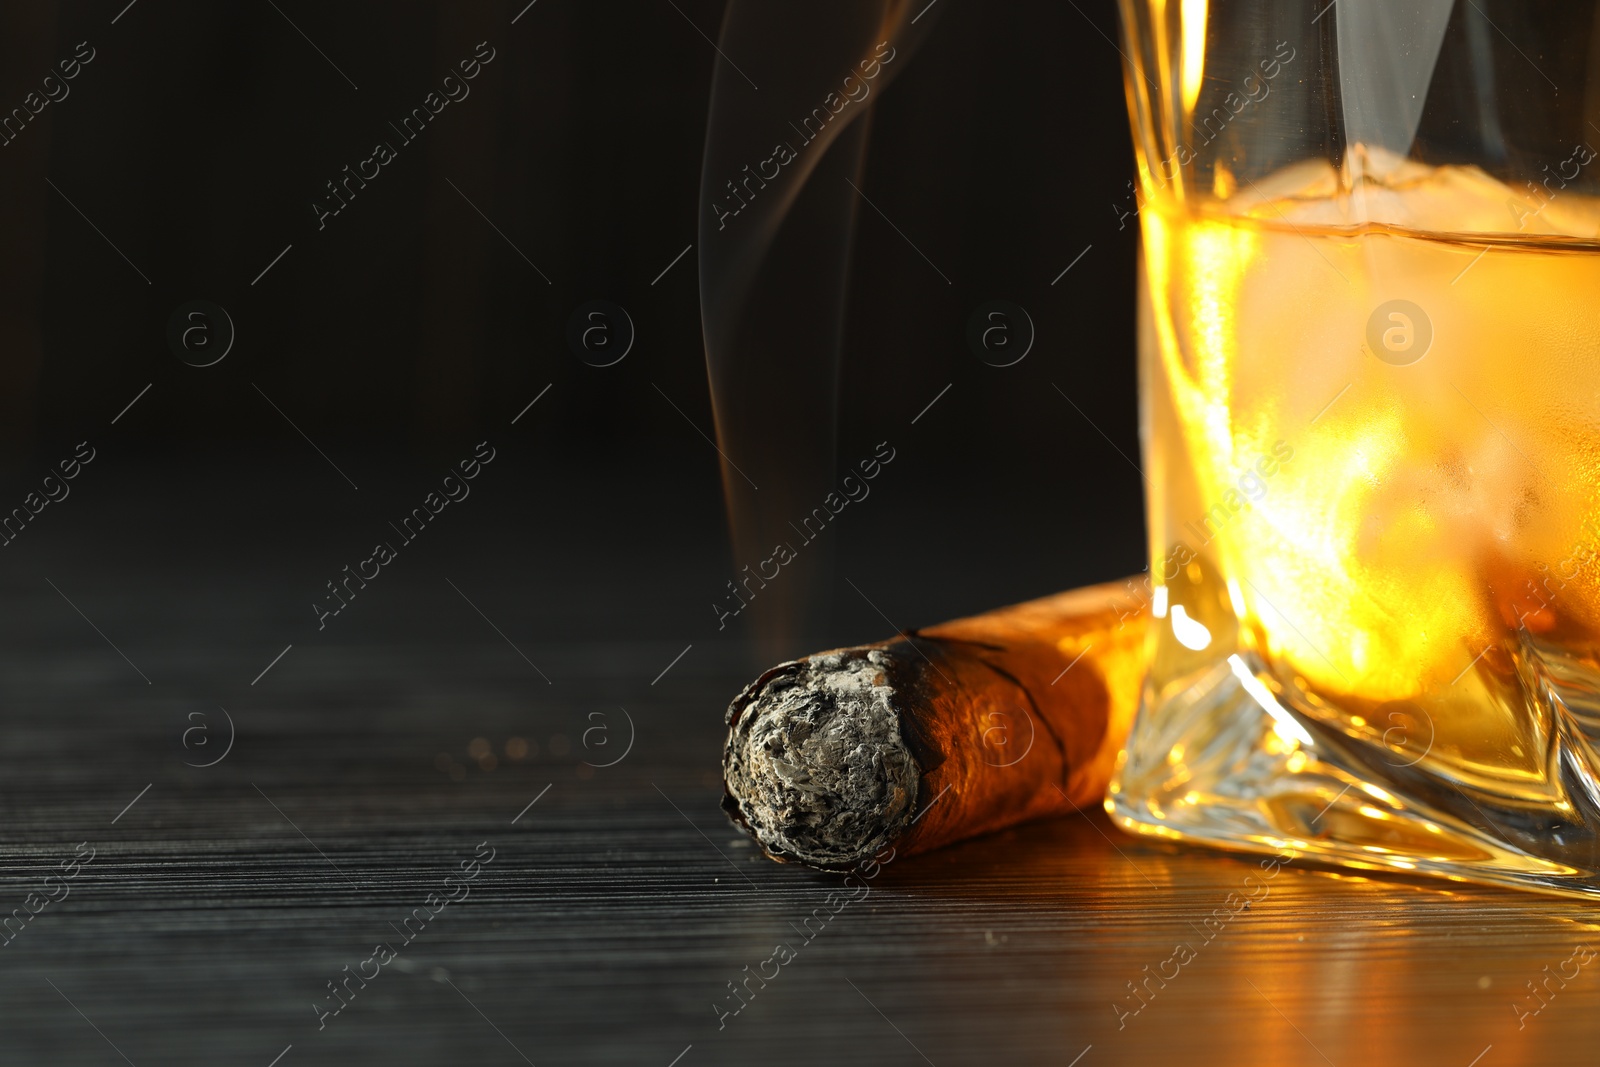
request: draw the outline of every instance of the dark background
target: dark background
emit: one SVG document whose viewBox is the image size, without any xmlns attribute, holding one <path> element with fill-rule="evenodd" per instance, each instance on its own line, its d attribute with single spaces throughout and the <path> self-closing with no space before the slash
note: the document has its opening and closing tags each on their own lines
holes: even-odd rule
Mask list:
<svg viewBox="0 0 1600 1067">
<path fill-rule="evenodd" d="M 604 613 L 577 612 L 607 635 L 631 630 L 630 598 L 674 598 L 687 631 L 717 632 L 709 606 L 735 570 L 727 549 L 708 580 L 681 581 L 679 546 L 727 546 L 716 454 L 683 418 L 712 433 L 692 250 L 653 286 L 651 281 L 695 237 L 701 157 L 713 66 L 721 5 L 713 0 L 541 0 L 511 25 L 523 3 L 284 4 L 116 1 L 12 6 L 0 18 L 0 101 L 13 107 L 85 39 L 97 56 L 0 156 L 0 337 L 0 491 L 9 507 L 81 439 L 103 450 L 102 481 L 144 464 L 185 472 L 120 532 L 180 552 L 267 535 L 288 552 L 323 549 L 318 519 L 396 517 L 485 436 L 512 452 L 518 471 L 491 489 L 530 502 L 522 539 L 530 589 L 580 543 L 617 561 L 592 577 Z M 1119 229 L 1131 166 L 1112 4 L 938 2 L 929 35 L 875 105 L 863 190 L 905 236 L 863 208 L 848 283 L 838 456 L 845 465 L 890 436 L 900 459 L 833 527 L 835 624 L 798 640 L 841 642 L 882 635 L 885 621 L 839 578 L 850 577 L 901 627 L 1137 571 L 1143 563 L 1139 476 L 1125 457 L 1137 457 L 1133 325 L 1134 225 Z M 400 118 L 485 39 L 498 53 L 454 104 L 320 232 L 310 204 Z M 628 358 L 603 370 L 580 363 L 564 342 L 568 315 L 594 297 L 624 305 L 638 330 Z M 1008 369 L 984 365 L 965 343 L 968 314 L 992 297 L 1025 306 L 1038 332 L 1029 357 Z M 223 305 L 238 331 L 231 354 L 208 369 L 182 364 L 165 343 L 169 315 L 193 298 Z M 571 626 L 572 608 L 553 605 L 525 620 L 539 628 Z M 25 536 L 35 542 L 69 519 L 64 505 Z M 256 475 L 292 484 L 287 497 L 248 489 Z M 108 423 L 148 382 L 154 386 L 114 428 Z M 914 428 L 907 423 L 950 382 L 955 385 Z M 514 428 L 508 422 L 549 383 L 552 389 Z M 242 496 L 237 522 L 220 500 Z"/>
<path fill-rule="evenodd" d="M 0 16 L 0 107 L 16 106 L 86 40 L 96 56 L 0 154 L 0 515 L 22 504 L 83 441 L 96 456 L 0 553 L 0 916 L 19 908 L 80 841 L 99 851 L 73 891 L 0 948 L 5 1063 L 254 1063 L 673 1062 L 685 1067 L 771 1057 L 769 1032 L 821 1010 L 841 1020 L 819 1049 L 790 1048 L 792 1062 L 906 1052 L 844 977 L 914 1031 L 921 1011 L 882 994 L 904 965 L 886 946 L 990 955 L 966 924 L 906 937 L 865 922 L 816 946 L 783 994 L 724 1032 L 710 1005 L 831 883 L 760 859 L 718 810 L 723 707 L 770 655 L 742 617 L 720 631 L 712 605 L 735 574 L 711 414 L 697 287 L 696 241 L 702 156 L 721 4 L 704 0 L 452 4 L 114 3 L 8 6 Z M 1111 8 L 939 0 L 923 41 L 879 95 L 861 189 L 886 214 L 859 210 L 846 301 L 838 457 L 847 465 L 889 438 L 898 457 L 826 531 L 833 620 L 790 636 L 787 652 L 855 641 L 1138 569 L 1143 553 L 1135 455 L 1132 226 L 1116 228 L 1131 162 L 1118 70 Z M 325 1030 L 313 1013 L 341 968 L 359 961 L 482 840 L 500 849 L 489 878 Z M 484 40 L 496 58 L 321 231 L 311 203 Z M 1045 909 L 1067 862 L 1091 895 L 1106 891 L 1102 830 L 1055 826 L 1002 877 L 1038 887 L 1011 920 L 985 917 L 996 946 Z M 966 347 L 967 316 L 993 297 L 1025 306 L 1039 337 L 1022 363 L 995 369 Z M 565 342 L 572 310 L 593 298 L 622 304 L 638 328 L 632 351 L 613 367 L 586 365 Z M 222 305 L 237 328 L 233 349 L 213 367 L 191 367 L 168 346 L 168 319 L 193 299 Z M 496 459 L 410 544 L 390 530 L 487 438 Z M 328 586 L 382 539 L 400 553 L 333 618 Z M 950 1014 L 943 1053 L 993 1044 L 983 1020 Z M 1054 994 L 1022 1033 L 1021 1052 L 1053 1047 Z M 884 883 L 890 924 L 931 904 Z M 1003 964 L 1068 966 L 1056 940 Z M 939 1016 L 960 990 L 941 987 L 915 999 Z M 930 885 L 930 869 L 906 863 L 903 885 Z"/>
<path fill-rule="evenodd" d="M 1099 813 L 1018 828 L 894 863 L 732 1019 L 730 991 L 838 889 L 838 877 L 766 861 L 719 811 L 722 708 L 768 657 L 742 616 L 719 632 L 711 605 L 735 574 L 712 426 L 696 284 L 697 234 L 702 152 L 723 6 L 716 0 L 550 0 L 447 4 L 98 0 L 0 9 L 0 114 L 87 40 L 97 56 L 0 154 L 0 515 L 19 505 L 85 440 L 96 457 L 0 554 L 0 918 L 16 915 L 81 842 L 96 854 L 61 899 L 0 938 L 0 1063 L 40 1065 L 771 1064 L 1450 1064 L 1584 1062 L 1600 1000 L 1593 973 L 1572 982 L 1524 1028 L 1533 983 L 1595 935 L 1589 904 L 1290 867 L 1125 1026 L 1115 1008 L 1259 870 L 1253 861 L 1121 834 Z M 898 457 L 827 529 L 833 618 L 789 648 L 847 643 L 1138 569 L 1143 561 L 1134 374 L 1131 162 L 1110 2 L 937 0 L 875 107 L 862 192 L 847 286 L 838 457 L 846 465 L 890 439 Z M 497 58 L 320 233 L 310 202 L 485 39 Z M 313 605 L 485 438 L 497 457 L 378 577 L 320 629 Z M 363 960 L 483 842 L 497 852 L 486 873 L 324 1028 L 328 983 Z M 1039 338 L 1019 365 L 987 366 L 965 344 L 968 315 L 996 297 L 1027 308 Z M 572 309 L 595 298 L 625 306 L 639 338 L 620 364 L 589 367 L 564 342 Z M 166 343 L 173 310 L 196 298 L 222 305 L 238 327 L 234 349 L 214 367 L 187 366 Z"/>
</svg>

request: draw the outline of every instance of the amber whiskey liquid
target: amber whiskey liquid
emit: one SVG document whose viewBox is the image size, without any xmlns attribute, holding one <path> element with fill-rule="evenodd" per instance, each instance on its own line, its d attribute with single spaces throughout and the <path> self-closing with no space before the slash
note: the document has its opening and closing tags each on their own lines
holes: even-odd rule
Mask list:
<svg viewBox="0 0 1600 1067">
<path fill-rule="evenodd" d="M 1355 149 L 1344 171 L 1311 161 L 1238 189 L 1221 173 L 1216 196 L 1185 202 L 1159 195 L 1144 206 L 1141 357 L 1157 634 L 1145 700 L 1107 806 L 1127 829 L 1259 850 L 1291 849 L 1319 859 L 1581 893 L 1600 892 L 1600 765 L 1592 746 L 1600 734 L 1600 203 L 1555 187 L 1513 189 L 1473 167 L 1429 167 Z"/>
</svg>

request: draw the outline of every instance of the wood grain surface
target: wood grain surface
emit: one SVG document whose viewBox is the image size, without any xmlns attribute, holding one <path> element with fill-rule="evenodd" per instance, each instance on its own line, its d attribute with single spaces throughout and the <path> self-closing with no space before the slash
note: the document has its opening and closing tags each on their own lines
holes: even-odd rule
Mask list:
<svg viewBox="0 0 1600 1067">
<path fill-rule="evenodd" d="M 30 547 L 19 541 L 3 562 L 0 913 L 26 908 L 82 841 L 95 855 L 0 951 L 0 1061 L 9 1064 L 644 1064 L 1117 1064 L 1547 1064 L 1593 1060 L 1600 966 L 1568 964 L 1536 1002 L 1528 992 L 1600 936 L 1585 904 L 1493 890 L 1285 868 L 1245 911 L 1228 907 L 1257 862 L 1121 836 L 1098 814 L 1030 826 L 884 867 L 865 897 L 841 904 L 839 879 L 762 859 L 717 811 L 721 710 L 750 673 L 748 649 L 672 622 L 702 582 L 715 588 L 716 560 L 669 576 L 629 573 L 642 602 L 630 610 L 599 577 L 616 569 L 610 554 L 519 550 L 548 504 L 484 511 L 415 552 L 320 632 L 305 604 L 371 517 L 333 516 L 298 543 L 248 534 L 293 488 L 242 493 L 234 511 L 192 511 L 141 538 L 128 516 L 152 517 L 168 472 L 128 470 Z M 486 841 L 495 858 L 333 1017 L 327 984 L 359 966 Z M 1173 970 L 1135 1015 L 1129 984 Z M 237 729 L 231 751 L 211 768 L 227 735 L 224 707 Z M 495 757 L 491 770 L 470 753 L 480 737 Z"/>
</svg>

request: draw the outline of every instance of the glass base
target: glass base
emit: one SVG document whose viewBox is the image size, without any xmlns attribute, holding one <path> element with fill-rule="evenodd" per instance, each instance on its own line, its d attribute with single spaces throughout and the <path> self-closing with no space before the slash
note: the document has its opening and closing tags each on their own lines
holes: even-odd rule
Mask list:
<svg viewBox="0 0 1600 1067">
<path fill-rule="evenodd" d="M 1600 763 L 1583 727 L 1600 721 L 1600 687 L 1593 673 L 1553 650 L 1525 646 L 1514 651 L 1530 715 L 1541 723 L 1544 745 L 1534 774 L 1506 780 L 1470 780 L 1430 759 L 1429 739 L 1402 736 L 1409 723 L 1398 723 L 1377 743 L 1333 727 L 1327 704 L 1312 712 L 1277 680 L 1260 656 L 1246 650 L 1214 659 L 1157 690 L 1149 688 L 1106 799 L 1107 812 L 1127 831 L 1253 852 L 1292 855 L 1362 869 L 1396 871 L 1583 897 L 1600 897 Z"/>
</svg>

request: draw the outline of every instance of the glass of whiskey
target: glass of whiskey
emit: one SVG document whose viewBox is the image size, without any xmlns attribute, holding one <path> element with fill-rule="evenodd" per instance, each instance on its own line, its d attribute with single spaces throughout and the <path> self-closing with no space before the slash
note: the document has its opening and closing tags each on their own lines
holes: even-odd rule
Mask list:
<svg viewBox="0 0 1600 1067">
<path fill-rule="evenodd" d="M 1350 865 L 1592 896 L 1600 892 L 1600 374 L 1600 4 L 1527 5 L 1508 0 L 1122 0 L 1126 93 L 1134 125 L 1142 241 L 1140 300 L 1141 419 L 1156 621 L 1143 704 L 1105 804 L 1116 822 L 1134 832 Z"/>
</svg>

